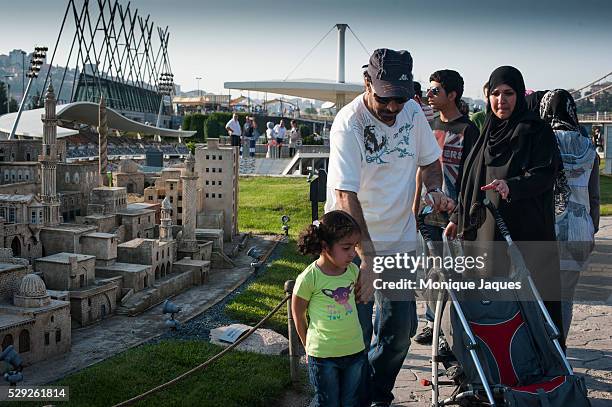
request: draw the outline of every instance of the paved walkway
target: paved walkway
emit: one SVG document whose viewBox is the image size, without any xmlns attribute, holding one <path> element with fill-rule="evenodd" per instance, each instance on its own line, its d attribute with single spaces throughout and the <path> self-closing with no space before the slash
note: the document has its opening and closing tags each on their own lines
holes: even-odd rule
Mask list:
<svg viewBox="0 0 612 407">
<path fill-rule="evenodd" d="M 290 162 L 290 158 L 273 159 L 265 158 L 257 158 L 253 159 L 249 158 L 241 158 L 239 171 L 241 175 L 275 175 L 280 176 L 285 168 Z"/>
<path fill-rule="evenodd" d="M 577 292 L 578 301 L 574 306 L 573 320 L 567 343 L 569 359 L 576 373 L 585 377 L 590 399 L 593 407 L 612 406 L 612 235 L 612 217 L 604 217 L 600 223 L 600 230 L 596 237 L 596 247 L 591 259 L 591 266 L 588 272 L 582 273 Z M 426 407 L 431 405 L 430 388 L 422 387 L 419 382 L 421 378 L 430 378 L 430 362 L 431 352 L 430 347 L 413 343 L 397 380 L 394 392 L 396 398 L 394 406 Z M 424 304 L 420 303 L 418 308 L 420 316 L 424 315 Z M 452 389 L 448 385 L 443 394 L 448 395 Z M 425 322 L 422 317 L 420 329 Z"/>
<path fill-rule="evenodd" d="M 169 317 L 162 313 L 162 303 L 135 317 L 116 315 L 91 326 L 72 330 L 72 351 L 25 368 L 23 385 L 37 385 L 46 384 L 101 361 L 132 347 L 148 341 L 166 332 L 165 322 Z M 208 283 L 195 287 L 172 298 L 173 302 L 183 308 L 176 318 L 181 322 L 185 322 L 199 315 L 224 298 L 238 287 L 252 274 L 253 270 L 250 266 L 251 258 L 242 254 L 233 259 L 236 264 L 236 268 L 212 270 Z M 249 247 L 255 245 L 265 251 L 274 244 L 271 237 L 252 237 L 248 242 Z"/>
</svg>

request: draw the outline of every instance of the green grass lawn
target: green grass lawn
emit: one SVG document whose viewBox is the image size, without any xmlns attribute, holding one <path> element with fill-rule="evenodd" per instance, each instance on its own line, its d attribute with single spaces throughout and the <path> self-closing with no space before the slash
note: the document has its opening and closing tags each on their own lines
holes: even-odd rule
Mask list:
<svg viewBox="0 0 612 407">
<path fill-rule="evenodd" d="M 201 341 L 163 341 L 157 344 L 140 346 L 65 378 L 53 385 L 70 386 L 70 402 L 57 404 L 63 406 L 110 406 L 140 394 L 154 387 L 170 380 L 203 362 L 219 352 L 223 348 Z M 198 372 L 171 387 L 140 402 L 136 406 L 208 406 L 212 407 L 223 406 L 271 406 L 290 384 L 288 358 L 280 356 L 266 356 L 241 352 L 231 352 L 203 371 Z M 43 403 L 21 403 L 27 405 L 40 405 Z"/>
<path fill-rule="evenodd" d="M 600 208 L 602 216 L 612 216 L 612 176 L 600 175 L 600 196 L 601 204 Z"/>
<path fill-rule="evenodd" d="M 260 320 L 285 297 L 284 284 L 287 280 L 294 279 L 313 259 L 298 254 L 295 242 L 300 231 L 311 222 L 311 209 L 308 193 L 309 189 L 305 178 L 286 178 L 250 177 L 240 179 L 239 227 L 241 231 L 249 230 L 260 233 L 279 233 L 281 229 L 280 217 L 285 214 L 291 217 L 290 241 L 282 250 L 278 259 L 274 260 L 263 275 L 253 283 L 227 306 L 226 311 L 229 315 L 248 324 L 254 324 Z M 279 312 L 269 320 L 266 326 L 287 336 L 287 321 L 286 312 Z M 322 214 L 322 206 L 319 213 Z"/>
<path fill-rule="evenodd" d="M 241 177 L 239 184 L 239 202 L 238 225 L 241 232 L 250 231 L 254 233 L 267 234 L 282 233 L 281 215 L 289 215 L 291 219 L 290 235 L 295 238 L 304 227 L 311 222 L 311 205 L 309 199 L 309 187 L 305 178 L 250 177 Z M 320 205 L 320 214 L 322 214 L 322 205 Z"/>
</svg>

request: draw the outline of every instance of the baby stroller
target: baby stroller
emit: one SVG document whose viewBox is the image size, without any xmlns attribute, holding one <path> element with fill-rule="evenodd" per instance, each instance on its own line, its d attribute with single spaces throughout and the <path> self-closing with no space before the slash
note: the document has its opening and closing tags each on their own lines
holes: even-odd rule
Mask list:
<svg viewBox="0 0 612 407">
<path fill-rule="evenodd" d="M 492 214 L 500 231 L 506 240 L 512 265 L 512 280 L 521 283 L 526 289 L 491 293 L 479 290 L 438 290 L 428 295 L 435 300 L 435 313 L 433 333 L 431 381 L 424 379 L 420 383 L 431 387 L 432 407 L 452 405 L 467 406 L 590 407 L 583 378 L 574 375 L 571 367 L 558 341 L 559 333 L 545 307 L 542 299 L 536 288 L 519 250 L 512 240 L 507 227 L 492 203 L 486 199 L 482 202 Z M 448 299 L 452 304 L 444 313 L 444 333 L 456 360 L 453 364 L 439 355 L 438 343 L 443 317 L 443 308 Z M 424 225 L 425 216 L 432 211 L 431 207 L 426 207 L 418 218 L 419 229 L 432 256 L 440 256 Z M 440 282 L 455 278 L 452 271 L 434 267 L 429 273 L 429 278 Z M 451 396 L 440 400 L 440 385 L 454 385 L 455 389 Z M 439 380 L 439 363 L 443 363 L 451 380 Z"/>
</svg>

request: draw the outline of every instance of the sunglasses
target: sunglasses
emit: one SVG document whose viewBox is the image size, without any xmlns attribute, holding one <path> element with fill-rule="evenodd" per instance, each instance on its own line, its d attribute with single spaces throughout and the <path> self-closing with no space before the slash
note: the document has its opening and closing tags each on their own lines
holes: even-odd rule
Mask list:
<svg viewBox="0 0 612 407">
<path fill-rule="evenodd" d="M 374 99 L 380 104 L 386 105 L 394 101 L 398 104 L 404 104 L 410 99 L 407 97 L 381 97 L 373 93 Z"/>
<path fill-rule="evenodd" d="M 436 87 L 432 87 L 427 89 L 427 93 L 431 93 L 432 96 L 436 96 L 440 94 L 441 90 L 440 88 Z"/>
</svg>

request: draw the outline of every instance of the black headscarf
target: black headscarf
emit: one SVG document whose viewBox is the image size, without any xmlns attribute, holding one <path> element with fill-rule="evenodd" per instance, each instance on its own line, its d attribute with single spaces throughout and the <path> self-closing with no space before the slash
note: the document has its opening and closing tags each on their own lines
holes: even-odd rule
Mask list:
<svg viewBox="0 0 612 407">
<path fill-rule="evenodd" d="M 509 118 L 504 120 L 499 119 L 489 108 L 483 129 L 483 133 L 486 137 L 487 145 L 485 152 L 485 158 L 487 165 L 497 158 L 507 150 L 514 129 L 528 111 L 525 96 L 525 84 L 521 73 L 516 68 L 509 66 L 502 66 L 493 71 L 489 79 L 488 85 L 491 93 L 496 88 L 503 84 L 510 86 L 516 93 L 516 104 L 514 110 Z"/>
<path fill-rule="evenodd" d="M 510 117 L 504 120 L 498 118 L 492 111 L 487 100 L 487 113 L 481 136 L 466 159 L 464 174 L 460 191 L 459 226 L 464 233 L 464 237 L 469 240 L 471 232 L 475 232 L 482 225 L 483 209 L 480 205 L 486 194 L 479 188 L 486 184 L 486 167 L 492 164 L 499 168 L 507 167 L 513 153 L 510 147 L 511 142 L 518 132 L 516 130 L 518 125 L 525 122 L 537 121 L 541 123 L 539 116 L 528 109 L 525 98 L 525 84 L 521 73 L 516 68 L 509 66 L 502 66 L 493 71 L 488 81 L 489 91 L 493 92 L 498 86 L 505 84 L 511 87 L 516 93 L 516 102 L 515 107 Z M 496 205 L 499 199 L 497 194 L 489 194 Z"/>
<path fill-rule="evenodd" d="M 556 89 L 547 92 L 544 96 L 540 104 L 540 108 L 539 112 L 542 119 L 550 124 L 553 130 L 561 130 L 582 132 L 578 121 L 575 101 L 569 92 L 563 89 Z"/>
<path fill-rule="evenodd" d="M 548 91 L 549 90 L 539 90 L 541 91 L 536 91 L 530 94 L 525 97 L 527 105 L 528 110 L 529 110 L 537 114 L 541 113 L 540 112 L 540 107 L 541 101 L 544 96 Z"/>
</svg>

